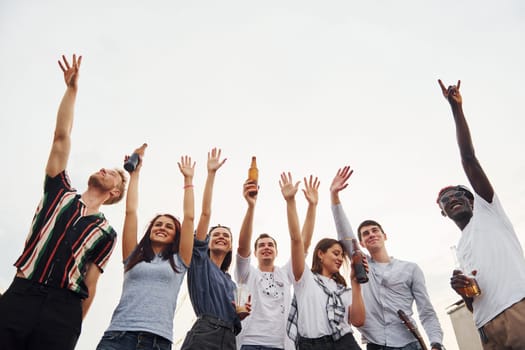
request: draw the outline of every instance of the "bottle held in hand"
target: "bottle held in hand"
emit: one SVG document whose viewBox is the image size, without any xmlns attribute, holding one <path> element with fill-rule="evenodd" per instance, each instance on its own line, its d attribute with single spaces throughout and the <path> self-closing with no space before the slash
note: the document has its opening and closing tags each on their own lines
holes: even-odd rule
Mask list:
<svg viewBox="0 0 525 350">
<path fill-rule="evenodd" d="M 139 155 L 136 153 L 132 153 L 130 157 L 125 161 L 124 165 L 124 169 L 130 173 L 134 171 L 136 168 L 138 164 L 139 160 Z"/>
<path fill-rule="evenodd" d="M 477 281 L 475 277 L 470 275 L 466 275 L 468 279 L 469 284 L 466 286 L 460 289 L 460 293 L 465 296 L 468 297 L 472 297 L 477 296 L 481 294 L 481 291 Z"/>
<path fill-rule="evenodd" d="M 362 284 L 368 282 L 369 280 L 366 270 L 364 266 L 363 261 L 364 254 L 359 248 L 356 239 L 352 239 L 352 247 L 353 247 L 352 251 L 351 260 L 354 271 L 355 277 L 358 283 Z"/>
<path fill-rule="evenodd" d="M 481 290 L 475 277 L 475 272 L 471 273 L 466 273 L 460 265 L 456 246 L 455 245 L 451 247 L 452 254 L 454 261 L 455 269 L 457 270 L 464 271 L 462 272 L 467 278 L 469 284 L 463 288 L 459 288 L 458 292 L 462 295 L 466 297 L 472 297 L 477 296 L 481 294 Z"/>
<path fill-rule="evenodd" d="M 255 156 L 252 156 L 251 164 L 248 173 L 248 179 L 253 182 L 257 185 L 258 183 L 258 170 Z M 252 191 L 248 194 L 253 197 L 254 196 L 259 192 L 257 191 Z"/>
</svg>

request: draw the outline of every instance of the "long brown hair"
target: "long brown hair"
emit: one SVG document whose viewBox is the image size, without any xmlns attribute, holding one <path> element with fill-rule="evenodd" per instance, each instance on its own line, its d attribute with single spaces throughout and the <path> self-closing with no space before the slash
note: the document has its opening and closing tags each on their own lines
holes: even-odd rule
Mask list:
<svg viewBox="0 0 525 350">
<path fill-rule="evenodd" d="M 225 257 L 220 267 L 220 270 L 226 273 L 228 270 L 231 264 L 232 260 L 232 250 L 230 250 L 225 256 Z M 232 248 L 233 250 L 233 236 L 230 228 L 229 227 L 218 224 L 218 225 L 211 227 L 208 232 L 208 237 L 209 235 L 211 240 L 211 236 L 212 231 L 218 228 L 223 228 L 227 230 L 229 232 L 231 241 Z M 210 255 L 210 250 L 208 249 L 207 253 L 209 257 Z"/>
<path fill-rule="evenodd" d="M 174 216 L 170 214 L 158 214 L 150 222 L 143 237 L 132 252 L 125 263 L 125 273 L 134 267 L 134 266 L 143 261 L 147 262 L 151 262 L 155 256 L 154 252 L 151 245 L 150 234 L 155 221 L 160 217 L 167 217 L 174 221 L 175 228 L 175 235 L 172 244 L 165 246 L 161 253 L 161 258 L 164 260 L 169 260 L 171 267 L 175 272 L 179 272 L 176 267 L 173 255 L 179 252 L 181 225 L 178 219 Z"/>
<path fill-rule="evenodd" d="M 326 253 L 328 249 L 337 244 L 341 246 L 343 257 L 346 262 L 346 256 L 343 244 L 339 241 L 334 239 L 328 238 L 322 238 L 317 244 L 314 250 L 312 260 L 312 264 L 311 271 L 318 274 L 322 274 L 323 266 L 321 260 L 318 255 L 319 251 Z M 336 272 L 330 277 L 338 284 L 344 285 L 346 288 L 347 284 L 346 281 L 339 271 Z"/>
</svg>

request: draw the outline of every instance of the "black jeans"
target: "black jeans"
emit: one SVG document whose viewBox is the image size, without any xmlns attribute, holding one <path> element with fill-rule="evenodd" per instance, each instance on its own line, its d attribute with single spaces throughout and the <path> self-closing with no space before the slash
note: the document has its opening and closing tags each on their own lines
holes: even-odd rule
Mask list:
<svg viewBox="0 0 525 350">
<path fill-rule="evenodd" d="M 421 350 L 421 347 L 417 341 L 410 343 L 402 347 L 392 347 L 374 344 L 372 343 L 368 343 L 367 346 L 367 350 Z"/>
<path fill-rule="evenodd" d="M 212 316 L 200 316 L 187 334 L 183 344 L 180 350 L 236 350 L 236 345 L 235 330 L 233 325 L 218 319 Z"/>
<path fill-rule="evenodd" d="M 53 288 L 22 278 L 15 278 L 13 282 L 4 295 L 0 297 L 0 342 L 2 350 L 24 350 L 28 349 L 51 350 L 73 350 L 76 344 L 81 331 L 82 315 L 81 299 L 79 295 L 66 289 Z"/>
<path fill-rule="evenodd" d="M 308 338 L 300 337 L 298 343 L 297 349 L 302 350 L 359 350 L 361 349 L 355 340 L 352 333 L 348 333 L 342 337 L 338 340 L 334 341 L 331 336 L 325 336 L 318 338 Z"/>
</svg>

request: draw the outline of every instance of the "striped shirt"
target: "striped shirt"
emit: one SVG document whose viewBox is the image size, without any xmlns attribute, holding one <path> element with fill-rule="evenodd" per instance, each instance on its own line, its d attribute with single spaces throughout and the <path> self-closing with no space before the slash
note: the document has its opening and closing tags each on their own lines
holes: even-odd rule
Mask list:
<svg viewBox="0 0 525 350">
<path fill-rule="evenodd" d="M 35 213 L 29 234 L 26 240 L 23 252 L 14 265 L 22 272 L 27 279 L 56 288 L 65 288 L 77 293 L 83 298 L 88 297 L 88 290 L 84 280 L 88 265 L 94 263 L 102 272 L 108 261 L 116 242 L 116 233 L 101 213 L 86 216 L 86 207 L 77 191 L 71 187 L 67 173 L 64 171 L 53 178 L 46 176 L 44 188 L 44 195 Z"/>
</svg>

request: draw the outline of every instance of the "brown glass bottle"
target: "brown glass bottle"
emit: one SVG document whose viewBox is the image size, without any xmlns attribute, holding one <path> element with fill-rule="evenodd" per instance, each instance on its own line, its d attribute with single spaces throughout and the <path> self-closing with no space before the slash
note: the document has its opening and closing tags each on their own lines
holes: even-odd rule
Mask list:
<svg viewBox="0 0 525 350">
<path fill-rule="evenodd" d="M 470 298 L 470 297 L 479 296 L 481 293 L 481 291 L 477 281 L 474 276 L 467 276 L 469 283 L 467 286 L 459 289 L 460 294 Z"/>
<path fill-rule="evenodd" d="M 252 156 L 251 164 L 248 173 L 248 179 L 253 182 L 257 185 L 258 183 L 258 170 L 255 156 Z M 259 191 L 252 191 L 248 194 L 251 196 L 255 196 L 258 192 Z"/>
<path fill-rule="evenodd" d="M 472 297 L 480 295 L 481 291 L 477 281 L 475 277 L 477 271 L 471 271 L 471 273 L 463 272 L 458 259 L 458 253 L 455 245 L 450 247 L 451 249 L 455 265 L 455 270 L 458 270 L 467 277 L 469 284 L 466 286 L 458 290 L 459 294 L 466 297 Z"/>
<path fill-rule="evenodd" d="M 363 259 L 364 255 L 362 251 L 358 247 L 357 241 L 354 237 L 352 240 L 352 247 L 353 245 L 351 260 L 357 282 L 361 284 L 366 283 L 369 281 L 366 270 L 363 263 Z"/>
</svg>

